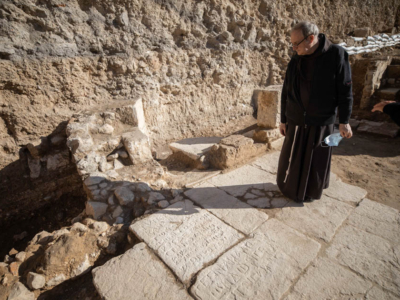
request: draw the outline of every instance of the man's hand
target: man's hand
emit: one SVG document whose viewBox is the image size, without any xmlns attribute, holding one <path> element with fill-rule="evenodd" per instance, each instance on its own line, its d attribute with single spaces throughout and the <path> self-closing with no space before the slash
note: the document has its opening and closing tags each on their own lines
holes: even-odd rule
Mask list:
<svg viewBox="0 0 400 300">
<path fill-rule="evenodd" d="M 281 135 L 286 136 L 286 125 L 285 123 L 281 123 L 279 127 L 279 128 Z"/>
<path fill-rule="evenodd" d="M 373 112 L 378 111 L 383 112 L 383 108 L 388 104 L 396 102 L 397 101 L 383 101 L 375 105 L 371 111 Z"/>
<path fill-rule="evenodd" d="M 351 126 L 348 124 L 339 124 L 339 129 L 341 136 L 347 138 L 351 138 L 353 134 L 352 131 Z"/>
</svg>

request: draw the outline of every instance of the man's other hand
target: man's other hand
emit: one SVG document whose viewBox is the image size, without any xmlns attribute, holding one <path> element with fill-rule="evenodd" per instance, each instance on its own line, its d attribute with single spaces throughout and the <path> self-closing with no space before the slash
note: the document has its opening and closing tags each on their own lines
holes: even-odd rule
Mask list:
<svg viewBox="0 0 400 300">
<path fill-rule="evenodd" d="M 339 124 L 339 129 L 341 136 L 347 138 L 351 138 L 353 134 L 352 131 L 351 126 L 348 124 Z"/>
<path fill-rule="evenodd" d="M 281 123 L 279 127 L 279 128 L 281 135 L 286 136 L 286 125 L 285 123 Z"/>
<path fill-rule="evenodd" d="M 383 112 L 383 108 L 388 104 L 396 102 L 397 101 L 383 101 L 381 102 L 376 104 L 371 111 L 373 112 L 378 111 Z"/>
</svg>

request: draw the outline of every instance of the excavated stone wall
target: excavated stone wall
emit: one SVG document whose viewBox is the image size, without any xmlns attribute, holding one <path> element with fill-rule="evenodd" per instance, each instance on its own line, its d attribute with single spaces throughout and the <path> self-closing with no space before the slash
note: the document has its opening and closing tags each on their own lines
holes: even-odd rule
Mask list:
<svg viewBox="0 0 400 300">
<path fill-rule="evenodd" d="M 14 171 L 5 167 L 17 162 L 25 170 L 13 175 L 30 185 L 42 177 L 32 178 L 30 160 L 34 159 L 35 149 L 39 151 L 40 166 L 46 168 L 48 154 L 53 150 L 41 150 L 42 139 L 49 141 L 58 135 L 65 141 L 65 126 L 58 126 L 82 110 L 118 100 L 129 101 L 138 97 L 142 99 L 145 118 L 153 150 L 169 141 L 196 136 L 226 135 L 225 125 L 255 113 L 252 98 L 254 90 L 281 83 L 289 57 L 289 31 L 292 24 L 304 19 L 313 20 L 334 42 L 340 42 L 356 28 L 369 26 L 372 34 L 392 28 L 398 23 L 399 0 L 305 1 L 237 1 L 125 0 L 113 1 L 75 0 L 71 1 L 53 0 L 5 0 L 0 3 L 0 110 L 0 181 L 5 190 Z M 13 198 L 13 193 L 7 193 L 7 203 Z M 61 182 L 55 184 L 55 190 L 63 187 Z M 80 188 L 78 182 L 68 188 Z M 19 155 L 23 150 L 27 158 Z M 28 146 L 29 152 L 23 149 Z"/>
</svg>

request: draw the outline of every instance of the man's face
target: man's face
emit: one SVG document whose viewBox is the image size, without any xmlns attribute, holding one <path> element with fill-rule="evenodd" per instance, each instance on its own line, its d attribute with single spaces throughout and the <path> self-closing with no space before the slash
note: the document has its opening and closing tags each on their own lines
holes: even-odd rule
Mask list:
<svg viewBox="0 0 400 300">
<path fill-rule="evenodd" d="M 291 42 L 293 46 L 293 50 L 296 51 L 298 55 L 306 55 L 310 53 L 310 47 L 311 49 L 310 40 L 311 36 L 305 39 L 305 38 L 301 30 L 296 30 L 291 33 Z"/>
</svg>

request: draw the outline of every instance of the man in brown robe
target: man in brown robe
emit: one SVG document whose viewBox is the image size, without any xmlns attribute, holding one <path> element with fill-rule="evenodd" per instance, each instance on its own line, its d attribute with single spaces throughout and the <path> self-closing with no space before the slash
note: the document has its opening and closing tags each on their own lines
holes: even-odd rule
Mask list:
<svg viewBox="0 0 400 300">
<path fill-rule="evenodd" d="M 329 186 L 329 180 L 332 149 L 323 144 L 325 137 L 333 133 L 337 111 L 339 110 L 339 130 L 342 137 L 350 138 L 353 133 L 348 123 L 351 113 L 353 100 L 352 93 L 351 71 L 347 53 L 342 47 L 332 44 L 324 34 L 319 34 L 318 26 L 309 22 L 300 22 L 291 29 L 291 41 L 293 49 L 296 53 L 292 58 L 288 65 L 282 92 L 281 105 L 281 118 L 280 131 L 285 138 L 280 157 L 277 175 L 277 183 L 283 195 L 297 202 L 311 201 L 321 198 L 322 191 Z"/>
</svg>

